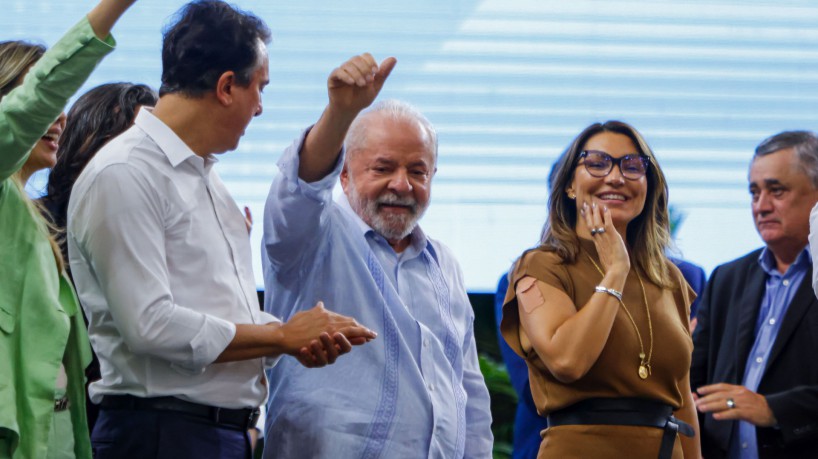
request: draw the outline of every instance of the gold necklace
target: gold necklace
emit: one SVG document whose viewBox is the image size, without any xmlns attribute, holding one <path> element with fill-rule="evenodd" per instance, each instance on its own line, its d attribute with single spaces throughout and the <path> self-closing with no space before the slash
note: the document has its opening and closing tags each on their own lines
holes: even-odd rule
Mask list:
<svg viewBox="0 0 818 459">
<path fill-rule="evenodd" d="M 650 362 L 652 357 L 653 347 L 653 335 L 651 318 L 645 290 L 643 282 L 637 268 L 636 274 L 639 281 L 643 297 L 648 324 L 650 341 L 649 342 L 649 353 L 645 355 L 643 342 L 640 331 L 636 324 L 634 319 L 623 301 L 619 298 L 619 303 L 622 307 L 630 321 L 637 335 L 640 347 L 640 364 L 638 370 L 638 374 L 641 379 L 646 379 L 652 373 Z M 604 277 L 605 273 L 589 254 L 585 254 L 600 274 Z"/>
</svg>

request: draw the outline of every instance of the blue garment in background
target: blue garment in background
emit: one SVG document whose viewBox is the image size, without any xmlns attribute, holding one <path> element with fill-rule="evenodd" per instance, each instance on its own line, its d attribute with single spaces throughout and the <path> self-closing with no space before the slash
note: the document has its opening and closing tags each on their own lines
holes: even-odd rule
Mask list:
<svg viewBox="0 0 818 459">
<path fill-rule="evenodd" d="M 498 335 L 499 347 L 514 389 L 518 396 L 518 402 L 515 419 L 512 459 L 532 459 L 536 458 L 540 445 L 540 432 L 547 427 L 546 419 L 538 415 L 530 390 L 528 370 L 526 362 L 510 348 L 499 332 L 499 325 L 502 319 L 502 308 L 509 283 L 507 274 L 503 274 L 499 281 L 495 298 L 495 311 Z"/>
<path fill-rule="evenodd" d="M 705 271 L 699 266 L 681 259 L 670 257 L 670 259 L 679 269 L 687 282 L 696 293 L 697 297 L 690 306 L 691 319 L 695 318 L 697 312 L 701 294 L 702 294 L 706 281 Z"/>
</svg>

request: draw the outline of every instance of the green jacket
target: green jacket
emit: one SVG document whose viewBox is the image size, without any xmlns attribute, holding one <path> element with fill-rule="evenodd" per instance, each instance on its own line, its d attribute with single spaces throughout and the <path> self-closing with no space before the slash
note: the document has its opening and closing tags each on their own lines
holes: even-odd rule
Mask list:
<svg viewBox="0 0 818 459">
<path fill-rule="evenodd" d="M 24 196 L 24 190 L 13 176 L 25 163 L 32 147 L 47 130 L 101 59 L 113 49 L 114 41 L 110 37 L 107 43 L 97 39 L 87 20 L 82 19 L 30 69 L 23 83 L 0 100 L 0 458 L 41 458 L 46 456 L 47 440 L 54 412 L 55 386 L 60 364 L 64 364 L 68 377 L 67 391 L 75 437 L 75 453 L 78 458 L 91 458 L 91 450 L 85 410 L 84 369 L 91 360 L 90 348 L 78 301 L 69 280 L 58 271 L 42 218 Z"/>
</svg>

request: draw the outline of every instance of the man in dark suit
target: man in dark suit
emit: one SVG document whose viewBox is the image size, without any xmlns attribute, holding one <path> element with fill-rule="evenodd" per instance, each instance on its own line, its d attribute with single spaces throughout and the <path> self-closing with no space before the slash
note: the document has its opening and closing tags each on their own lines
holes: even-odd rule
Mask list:
<svg viewBox="0 0 818 459">
<path fill-rule="evenodd" d="M 818 458 L 818 301 L 811 290 L 812 261 L 807 247 L 810 209 L 818 202 L 818 138 L 810 131 L 788 131 L 768 138 L 757 147 L 748 173 L 754 223 L 766 247 L 717 268 L 711 275 L 700 304 L 691 371 L 691 384 L 701 418 L 702 451 L 705 458 Z"/>
</svg>

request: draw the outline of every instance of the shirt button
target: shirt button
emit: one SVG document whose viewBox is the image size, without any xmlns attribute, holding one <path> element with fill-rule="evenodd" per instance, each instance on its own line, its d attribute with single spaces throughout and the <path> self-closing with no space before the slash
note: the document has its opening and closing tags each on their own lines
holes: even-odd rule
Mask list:
<svg viewBox="0 0 818 459">
<path fill-rule="evenodd" d="M 424 347 L 428 348 L 429 346 L 429 341 L 428 339 L 424 339 L 423 344 Z"/>
<path fill-rule="evenodd" d="M 760 363 L 759 364 L 763 362 L 763 358 L 762 357 L 758 357 L 755 359 L 756 363 Z"/>
<path fill-rule="evenodd" d="M 782 282 L 784 286 L 789 286 L 790 282 L 788 279 L 784 279 Z"/>
<path fill-rule="evenodd" d="M 743 442 L 741 445 L 741 446 L 743 449 L 747 449 L 748 448 L 748 444 L 747 442 Z"/>
<path fill-rule="evenodd" d="M 434 386 L 433 384 L 429 384 L 428 387 L 430 392 L 433 392 L 434 390 Z"/>
<path fill-rule="evenodd" d="M 768 325 L 774 325 L 776 322 L 777 321 L 773 318 L 771 318 L 768 323 L 770 324 Z"/>
</svg>

